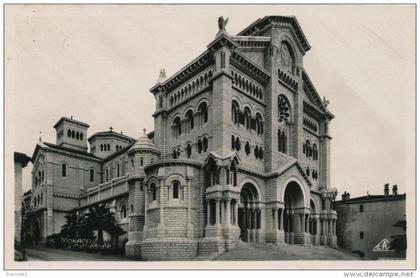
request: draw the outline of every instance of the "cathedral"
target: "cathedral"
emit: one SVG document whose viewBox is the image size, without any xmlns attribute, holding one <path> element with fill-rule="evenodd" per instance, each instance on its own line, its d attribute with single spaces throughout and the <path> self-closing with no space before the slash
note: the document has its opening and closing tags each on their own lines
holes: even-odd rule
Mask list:
<svg viewBox="0 0 420 278">
<path fill-rule="evenodd" d="M 334 116 L 328 109 L 328 101 L 320 97 L 303 66 L 303 57 L 311 47 L 296 18 L 288 16 L 267 16 L 254 22 L 236 35 L 228 34 L 225 28 L 227 20 L 219 18 L 219 30 L 204 52 L 168 79 L 163 69 L 156 83 L 149 91 L 155 96 L 154 131 L 148 133 L 144 130 L 138 139 L 110 130 L 88 135 L 89 124 L 70 117 L 62 117 L 54 126 L 56 133 L 56 144 L 38 141 L 33 154 L 32 187 L 30 199 L 30 211 L 34 218 L 31 231 L 36 244 L 45 245 L 48 236 L 59 232 L 69 211 L 83 211 L 96 204 L 107 204 L 114 213 L 119 226 L 127 232 L 124 246 L 126 255 L 144 260 L 188 260 L 197 257 L 229 251 L 239 242 L 336 246 L 336 228 L 337 214 L 331 205 L 337 194 L 330 184 L 330 142 L 329 125 Z"/>
</svg>

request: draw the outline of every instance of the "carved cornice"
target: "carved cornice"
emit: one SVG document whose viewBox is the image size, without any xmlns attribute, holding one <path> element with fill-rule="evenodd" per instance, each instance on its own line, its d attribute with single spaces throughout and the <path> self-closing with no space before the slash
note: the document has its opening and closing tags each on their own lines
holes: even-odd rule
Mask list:
<svg viewBox="0 0 420 278">
<path fill-rule="evenodd" d="M 296 79 L 295 81 L 295 78 L 289 74 L 279 69 L 278 71 L 278 75 L 279 81 L 280 82 L 291 89 L 292 91 L 296 92 L 298 88 L 298 83 Z"/>
<path fill-rule="evenodd" d="M 305 52 L 309 51 L 311 47 L 304 34 L 295 16 L 267 16 L 263 18 L 256 21 L 239 33 L 238 36 L 254 36 L 259 34 L 261 30 L 269 26 L 290 26 L 293 32 L 297 37 L 300 48 Z"/>
<path fill-rule="evenodd" d="M 319 95 L 309 77 L 305 70 L 302 69 L 302 78 L 304 85 L 304 89 L 308 92 L 315 102 L 315 105 L 316 103 L 318 109 L 322 111 L 324 116 L 331 119 L 334 118 L 334 115 L 328 111 L 327 110 L 324 106 L 324 105 Z"/>
<path fill-rule="evenodd" d="M 214 40 L 207 46 L 208 50 L 212 52 L 220 48 L 225 46 L 231 48 L 235 48 L 238 46 L 237 44 L 230 35 L 225 32 L 222 32 L 221 34 L 217 36 L 215 40 Z"/>
<path fill-rule="evenodd" d="M 53 193 L 53 197 L 61 198 L 70 199 L 78 200 L 79 198 L 79 196 L 65 194 Z"/>
<path fill-rule="evenodd" d="M 189 79 L 198 72 L 209 66 L 212 62 L 212 57 L 209 51 L 207 50 L 194 60 L 186 66 L 176 73 L 173 76 L 163 83 L 159 83 L 154 86 L 149 90 L 154 94 L 163 91 L 167 92 L 171 91 L 175 88 Z"/>
<path fill-rule="evenodd" d="M 271 37 L 249 36 L 235 36 L 233 38 L 240 48 L 245 49 L 259 49 L 263 50 L 267 48 L 270 44 L 271 40 Z"/>
<path fill-rule="evenodd" d="M 270 79 L 271 78 L 269 73 L 255 64 L 242 54 L 236 51 L 233 51 L 231 57 L 230 61 L 232 65 L 233 65 L 259 82 L 263 84 L 266 84 Z"/>
</svg>

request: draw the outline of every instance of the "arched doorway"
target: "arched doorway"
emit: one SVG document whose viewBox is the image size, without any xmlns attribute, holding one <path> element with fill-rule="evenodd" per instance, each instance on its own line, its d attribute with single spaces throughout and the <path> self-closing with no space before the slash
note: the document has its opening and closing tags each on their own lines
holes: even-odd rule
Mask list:
<svg viewBox="0 0 420 278">
<path fill-rule="evenodd" d="M 285 242 L 291 244 L 295 243 L 294 238 L 295 234 L 305 232 L 306 228 L 305 222 L 309 220 L 309 215 L 304 214 L 304 209 L 305 205 L 304 200 L 304 195 L 298 183 L 294 181 L 292 181 L 287 184 L 284 194 L 284 202 L 285 208 L 283 211 L 283 223 L 285 234 Z"/>
<path fill-rule="evenodd" d="M 259 197 L 258 192 L 255 186 L 251 183 L 245 183 L 241 189 L 240 198 L 240 203 L 238 213 L 238 223 L 241 231 L 240 236 L 241 240 L 247 242 L 256 242 L 256 231 L 261 228 L 261 210 L 259 206 Z"/>
</svg>

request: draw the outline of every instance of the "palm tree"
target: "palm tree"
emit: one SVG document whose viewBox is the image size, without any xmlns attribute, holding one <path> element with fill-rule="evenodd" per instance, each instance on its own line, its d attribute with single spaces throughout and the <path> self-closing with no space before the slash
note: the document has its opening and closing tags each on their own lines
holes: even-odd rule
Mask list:
<svg viewBox="0 0 420 278">
<path fill-rule="evenodd" d="M 76 211 L 72 211 L 65 215 L 66 222 L 61 228 L 60 234 L 66 237 L 73 238 L 78 238 L 80 233 L 81 221 L 81 217 L 80 217 L 78 212 Z"/>
<path fill-rule="evenodd" d="M 118 249 L 118 242 L 119 236 L 120 236 L 126 233 L 121 227 L 114 222 L 115 223 L 110 223 L 110 225 L 104 229 L 109 233 L 110 233 L 115 240 L 115 249 Z"/>
<path fill-rule="evenodd" d="M 113 226 L 115 222 L 114 215 L 110 210 L 105 203 L 102 203 L 89 208 L 86 214 L 84 219 L 87 226 L 94 230 L 98 230 L 97 239 L 97 243 L 101 245 L 103 244 L 103 230 L 109 230 L 109 227 Z"/>
</svg>

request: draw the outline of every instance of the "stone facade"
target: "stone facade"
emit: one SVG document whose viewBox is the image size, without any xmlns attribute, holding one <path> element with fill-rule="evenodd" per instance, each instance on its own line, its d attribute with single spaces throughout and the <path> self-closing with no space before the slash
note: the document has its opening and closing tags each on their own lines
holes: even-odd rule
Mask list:
<svg viewBox="0 0 420 278">
<path fill-rule="evenodd" d="M 147 260 L 180 260 L 220 253 L 232 249 L 239 240 L 250 242 L 269 242 L 277 244 L 336 245 L 335 226 L 337 215 L 331 205 L 337 191 L 330 186 L 330 136 L 328 130 L 329 122 L 334 117 L 327 109 L 328 102 L 320 98 L 303 67 L 303 56 L 311 48 L 295 17 L 271 16 L 256 21 L 236 36 L 228 35 L 223 26 L 204 52 L 175 75 L 167 79 L 163 70 L 157 84 L 150 91 L 155 97 L 154 132 L 142 135 L 138 140 L 112 131 L 96 133 L 89 138 L 90 148 L 89 152 L 86 137 L 88 125 L 70 118 L 62 118 L 57 124 L 57 144 L 39 142 L 34 153 L 33 187 L 34 209 L 39 215 L 40 242 L 44 242 L 47 235 L 58 232 L 62 221 L 54 215 L 73 209 L 83 209 L 96 203 L 108 202 L 118 216 L 123 212 L 128 215 L 118 220 L 127 232 L 126 255 Z M 77 144 L 65 136 L 73 137 L 74 129 L 79 140 Z"/>
<path fill-rule="evenodd" d="M 353 198 L 350 198 L 350 193 L 343 193 L 342 200 L 334 202 L 334 207 L 338 214 L 337 229 L 337 242 L 340 247 L 370 259 L 397 257 L 405 257 L 405 250 L 398 252 L 392 248 L 389 250 L 384 250 L 374 251 L 374 249 L 381 241 L 386 240 L 391 243 L 397 235 L 405 235 L 406 233 L 402 226 L 395 225 L 398 223 L 402 223 L 406 221 L 406 194 L 398 194 L 397 184 L 393 186 L 392 193 L 389 192 L 389 184 L 385 184 L 384 195 L 370 195 Z"/>
</svg>

